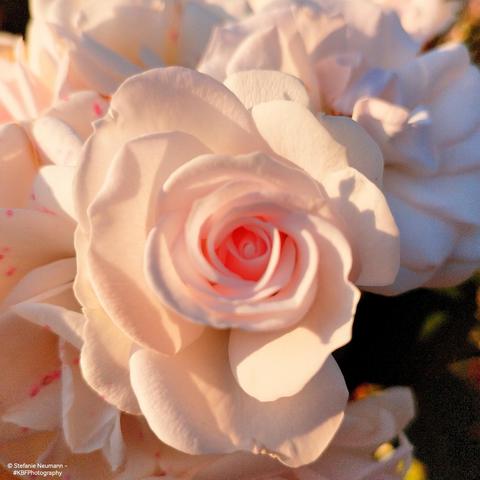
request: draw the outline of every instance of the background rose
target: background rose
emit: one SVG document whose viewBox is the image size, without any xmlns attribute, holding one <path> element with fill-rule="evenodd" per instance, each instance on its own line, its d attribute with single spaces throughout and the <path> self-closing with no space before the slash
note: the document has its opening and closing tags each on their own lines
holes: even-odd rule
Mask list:
<svg viewBox="0 0 480 480">
<path fill-rule="evenodd" d="M 0 317 L 0 333 L 5 343 L 0 356 L 2 395 L 0 454 L 3 462 L 26 462 L 26 450 L 33 462 L 57 456 L 61 458 L 67 452 L 83 454 L 101 449 L 112 469 L 117 469 L 123 460 L 123 443 L 120 431 L 120 419 L 117 411 L 98 397 L 83 381 L 79 368 L 79 349 L 82 343 L 81 334 L 84 321 L 82 314 L 74 312 L 80 308 L 73 295 L 72 285 L 75 274 L 75 263 L 73 258 L 66 258 L 32 270 L 15 286 L 1 304 Z M 104 463 L 98 470 L 108 471 Z"/>
<path fill-rule="evenodd" d="M 462 1 L 450 0 L 447 1 L 443 0 L 409 0 L 405 1 L 393 0 L 372 0 L 387 8 L 391 8 L 398 13 L 404 29 L 421 42 L 426 42 L 432 39 L 436 36 L 442 33 L 455 22 L 455 16 L 462 5 Z"/>
<path fill-rule="evenodd" d="M 480 101 L 480 75 L 477 68 L 471 65 L 467 49 L 461 44 L 449 44 L 421 56 L 397 71 L 386 89 L 379 92 L 377 97 L 361 99 L 355 106 L 353 117 L 371 134 L 383 151 L 386 164 L 384 190 L 401 232 L 401 268 L 395 283 L 382 291 L 396 294 L 419 286 L 444 287 L 455 285 L 467 279 L 480 267 L 480 194 L 478 187 L 480 180 L 480 115 L 476 106 Z"/>
<path fill-rule="evenodd" d="M 91 121 L 98 117 L 99 112 L 106 110 L 106 102 L 97 94 L 90 92 L 79 92 L 66 101 L 61 101 L 39 118 L 21 124 L 11 123 L 0 126 L 0 141 L 2 145 L 0 158 L 0 301 L 27 272 L 34 268 L 73 254 L 73 233 L 75 226 L 71 192 L 76 156 L 79 152 L 83 142 L 91 130 Z"/>
<path fill-rule="evenodd" d="M 149 72 L 128 80 L 113 97 L 110 111 L 85 146 L 76 185 L 78 227 L 76 243 L 79 261 L 76 291 L 88 320 L 81 363 L 87 381 L 117 407 L 136 414 L 141 411 L 160 440 L 189 453 L 220 453 L 238 450 L 273 451 L 282 461 L 296 465 L 312 461 L 321 453 L 338 426 L 345 395 L 342 378 L 328 354 L 348 340 L 358 294 L 348 277 L 366 284 L 389 283 L 396 273 L 397 249 L 396 228 L 379 190 L 359 170 L 377 182 L 381 181 L 381 159 L 372 141 L 348 119 L 316 120 L 304 106 L 294 101 L 261 102 L 272 98 L 307 98 L 302 86 L 290 77 L 272 72 L 266 90 L 248 88 L 258 80 L 253 72 L 245 82 L 238 77 L 226 83 L 253 108 L 251 114 L 227 88 L 203 75 L 175 67 Z M 345 141 L 344 146 L 334 140 L 332 134 Z M 290 413 L 283 423 L 281 419 L 286 408 Z M 370 249 L 375 249 L 375 262 L 371 261 Z"/>
<path fill-rule="evenodd" d="M 42 111 L 52 103 L 52 91 L 43 83 L 41 79 L 37 78 L 29 68 L 26 61 L 24 44 L 21 37 L 7 34 L 1 32 L 0 37 L 0 123 L 5 123 L 14 120 L 25 120 L 38 117 Z"/>
<path fill-rule="evenodd" d="M 81 0 L 74 2 L 63 0 L 32 0 L 29 5 L 33 17 L 28 29 L 28 44 L 31 51 L 31 63 L 33 70 L 39 74 L 60 69 L 63 76 L 62 91 L 67 92 L 72 90 L 92 89 L 105 94 L 112 94 L 120 83 L 129 76 L 154 67 L 176 64 L 195 67 L 209 38 L 211 27 L 248 11 L 247 5 L 241 0 L 222 1 L 218 0 L 145 0 L 138 2 L 131 0 L 110 0 L 99 3 L 91 0 Z"/>
<path fill-rule="evenodd" d="M 368 0 L 335 3 L 327 1 L 274 0 L 269 2 L 254 15 L 245 19 L 215 28 L 198 69 L 222 81 L 232 73 L 253 69 L 278 70 L 293 75 L 302 80 L 308 90 L 313 110 L 351 115 L 354 103 L 360 97 L 376 91 L 388 80 L 387 72 L 415 58 L 420 46 L 404 31 L 396 14 L 385 10 Z"/>
</svg>

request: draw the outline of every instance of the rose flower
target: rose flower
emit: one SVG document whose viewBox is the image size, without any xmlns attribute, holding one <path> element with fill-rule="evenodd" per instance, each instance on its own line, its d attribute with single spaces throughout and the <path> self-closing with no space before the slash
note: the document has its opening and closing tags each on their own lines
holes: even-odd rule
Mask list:
<svg viewBox="0 0 480 480">
<path fill-rule="evenodd" d="M 351 119 L 324 117 L 318 121 L 303 104 L 309 98 L 301 84 L 292 77 L 278 73 L 257 77 L 254 71 L 245 83 L 227 82 L 237 96 L 220 83 L 200 73 L 177 67 L 149 71 L 127 80 L 113 96 L 109 113 L 98 123 L 82 151 L 75 192 L 78 271 L 74 289 L 86 315 L 81 361 L 82 373 L 90 385 L 120 410 L 144 415 L 154 433 L 165 443 L 185 453 L 204 454 L 243 451 L 272 455 L 291 467 L 313 462 L 327 446 L 340 425 L 347 397 L 344 380 L 330 353 L 350 339 L 351 326 L 359 294 L 355 284 L 382 285 L 391 283 L 398 269 L 398 239 L 396 226 L 380 190 L 383 160 L 372 140 Z M 261 84 L 269 88 L 249 88 Z"/>
<path fill-rule="evenodd" d="M 90 89 L 105 94 L 112 94 L 120 83 L 129 76 L 151 68 L 174 64 L 195 67 L 208 41 L 211 29 L 216 25 L 245 14 L 249 10 L 245 0 L 111 0 L 99 2 L 88 0 L 71 1 L 66 0 L 30 0 L 30 8 L 32 19 L 28 27 L 27 43 L 32 53 L 31 64 L 33 70 L 42 76 L 47 72 L 60 70 L 63 75 L 59 89 L 69 94 L 72 90 Z"/>
</svg>

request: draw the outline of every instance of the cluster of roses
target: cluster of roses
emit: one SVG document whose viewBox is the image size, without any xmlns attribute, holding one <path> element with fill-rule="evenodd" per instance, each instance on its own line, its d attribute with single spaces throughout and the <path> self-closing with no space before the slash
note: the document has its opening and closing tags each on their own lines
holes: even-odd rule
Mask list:
<svg viewBox="0 0 480 480">
<path fill-rule="evenodd" d="M 414 416 L 411 391 L 397 386 L 353 401 L 331 353 L 349 341 L 360 289 L 393 295 L 418 287 L 447 287 L 467 279 L 480 265 L 480 77 L 462 44 L 448 44 L 425 52 L 422 46 L 450 22 L 457 4 L 432 0 L 33 0 L 26 41 L 3 33 L 0 48 L 0 458 L 1 462 L 63 462 L 62 478 L 73 480 L 188 480 L 361 480 L 402 479 L 409 464 L 412 449 L 402 430 Z M 393 441 L 389 453 L 379 456 L 378 447 Z"/>
</svg>

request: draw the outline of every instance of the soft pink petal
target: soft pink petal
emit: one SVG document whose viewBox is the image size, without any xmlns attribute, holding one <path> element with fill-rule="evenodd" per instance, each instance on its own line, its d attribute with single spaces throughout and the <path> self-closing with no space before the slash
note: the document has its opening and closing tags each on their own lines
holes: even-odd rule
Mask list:
<svg viewBox="0 0 480 480">
<path fill-rule="evenodd" d="M 82 141 L 70 126 L 63 122 L 51 116 L 44 116 L 33 123 L 32 128 L 33 136 L 42 159 L 43 163 L 53 163 L 59 165 L 76 164 L 75 158 L 79 155 L 82 145 Z"/>
<path fill-rule="evenodd" d="M 79 349 L 82 344 L 82 333 L 85 321 L 84 317 L 75 311 L 80 308 L 73 294 L 72 283 L 68 283 L 57 288 L 18 304 L 11 307 L 11 310 L 21 317 L 33 323 L 50 330 Z"/>
<path fill-rule="evenodd" d="M 14 415 L 15 408 L 19 416 L 29 414 L 28 402 L 33 402 L 40 393 L 47 403 L 51 398 L 49 393 L 44 393 L 44 389 L 52 385 L 42 386 L 44 377 L 58 370 L 59 366 L 57 340 L 56 336 L 47 330 L 32 324 L 13 313 L 8 312 L 0 316 L 0 328 L 3 344 L 0 359 L 0 379 L 2 387 L 0 394 L 0 402 L 2 416 L 8 408 L 13 420 L 22 421 Z M 28 420 L 25 416 L 25 421 L 34 422 L 35 418 Z M 31 338 L 36 338 L 33 346 Z M 45 401 L 38 404 L 46 405 Z M 40 410 L 37 415 L 40 417 Z M 16 366 L 12 370 L 12 365 Z M 41 417 L 36 420 L 41 421 Z"/>
<path fill-rule="evenodd" d="M 62 428 L 65 440 L 67 444 L 73 453 L 89 453 L 102 448 L 109 443 L 110 439 L 115 433 L 115 427 L 118 420 L 119 412 L 100 398 L 83 380 L 78 364 L 78 351 L 64 343 L 61 350 L 62 368 Z M 117 468 L 122 461 L 123 445 L 121 441 L 117 445 L 118 450 L 114 455 L 120 459 L 113 458 L 113 469 Z"/>
<path fill-rule="evenodd" d="M 480 102 L 480 74 L 476 66 L 471 65 L 462 77 L 446 87 L 431 105 L 431 113 L 433 121 L 434 139 L 442 146 L 456 141 L 460 141 L 473 131 L 478 129 L 480 122 L 480 112 L 474 106 Z M 452 117 L 457 118 L 454 122 Z"/>
<path fill-rule="evenodd" d="M 279 32 L 275 25 L 270 25 L 252 32 L 241 42 L 228 62 L 225 74 L 230 75 L 237 72 L 252 70 L 280 70 L 282 59 L 282 51 L 280 43 Z"/>
<path fill-rule="evenodd" d="M 61 420 L 61 386 L 59 381 L 56 381 L 44 387 L 34 396 L 26 399 L 10 407 L 1 417 L 2 421 L 13 423 L 23 428 L 41 431 L 53 431 L 59 427 Z"/>
<path fill-rule="evenodd" d="M 138 343 L 168 354 L 173 353 L 195 339 L 201 332 L 201 328 L 184 320 L 168 310 L 157 300 L 144 281 L 143 260 L 145 244 L 149 230 L 154 226 L 156 214 L 155 206 L 162 184 L 169 173 L 198 155 L 205 152 L 205 147 L 192 137 L 181 132 L 146 136 L 128 143 L 123 147 L 112 166 L 112 173 L 89 211 L 92 229 L 87 260 L 93 289 L 103 307 L 114 323 Z M 155 152 L 156 161 L 150 156 Z"/>
<path fill-rule="evenodd" d="M 35 180 L 33 187 L 33 193 L 35 200 L 31 202 L 30 208 L 37 209 L 41 211 L 50 212 L 50 214 L 56 214 L 65 219 L 66 223 L 74 224 L 74 210 L 72 193 L 73 183 L 73 179 L 76 171 L 74 167 L 68 166 L 49 165 L 41 168 Z"/>
<path fill-rule="evenodd" d="M 81 369 L 86 382 L 101 396 L 107 401 L 121 410 L 134 414 L 140 413 L 137 401 L 130 385 L 128 363 L 132 348 L 132 341 L 121 332 L 111 321 L 100 308 L 92 312 L 86 311 L 87 320 L 84 331 L 84 345 L 82 349 L 80 360 Z"/>
<path fill-rule="evenodd" d="M 58 100 L 48 111 L 44 117 L 54 118 L 69 126 L 77 137 L 83 142 L 89 137 L 93 130 L 92 123 L 102 117 L 107 113 L 109 105 L 109 101 L 98 93 L 93 91 L 83 91 L 79 92 L 74 92 L 70 94 L 63 100 Z M 67 164 L 72 164 L 75 158 L 69 158 L 63 157 Z"/>
<path fill-rule="evenodd" d="M 397 197 L 404 202 L 421 209 L 447 221 L 462 222 L 479 226 L 480 218 L 480 191 L 478 187 L 480 180 L 480 171 L 461 173 L 453 175 L 426 177 L 413 176 L 392 170 L 385 177 L 384 188 L 388 193 Z M 448 192 L 448 194 L 439 195 L 439 192 Z"/>
<path fill-rule="evenodd" d="M 352 168 L 348 168 L 331 174 L 325 180 L 325 186 L 331 198 L 333 208 L 344 223 L 341 227 L 349 240 L 353 251 L 354 265 L 351 279 L 358 285 L 368 286 L 389 284 L 394 280 L 399 268 L 399 256 L 400 252 L 398 230 L 385 198 L 380 190 L 360 173 Z"/>
<path fill-rule="evenodd" d="M 112 99 L 111 112 L 108 119 L 96 125 L 96 133 L 91 138 L 83 152 L 76 185 L 77 208 L 82 228 L 86 228 L 85 212 L 104 180 L 108 168 L 119 146 L 137 136 L 156 132 L 183 131 L 197 138 L 211 150 L 229 154 L 238 154 L 261 149 L 262 142 L 253 135 L 254 127 L 246 110 L 240 102 L 227 88 L 208 77 L 193 71 L 176 67 L 154 70 L 132 78 L 125 82 Z M 125 122 L 124 119 L 136 118 L 139 107 L 142 111 L 142 122 Z"/>
<path fill-rule="evenodd" d="M 396 478 L 404 475 L 408 467 L 411 455 L 412 448 L 402 431 L 412 419 L 415 413 L 414 399 L 410 390 L 403 387 L 393 387 L 377 394 L 370 395 L 364 399 L 349 403 L 347 407 L 342 425 L 327 451 L 314 463 L 308 467 L 317 474 L 323 475 L 330 480 L 340 480 L 384 478 Z M 374 454 L 378 447 L 387 442 L 394 441 L 398 436 L 399 444 L 391 456 L 379 461 L 374 458 Z"/>
<path fill-rule="evenodd" d="M 15 284 L 27 273 L 34 268 L 59 259 L 71 257 L 73 253 L 71 228 L 66 227 L 64 221 L 56 217 L 46 213 L 20 209 L 0 209 L 0 298 L 4 297 Z"/>
<path fill-rule="evenodd" d="M 26 133 L 23 128 L 16 124 L 8 124 L 0 126 L 0 140 L 2 147 L 0 158 L 0 207 L 7 208 L 20 208 L 26 205 L 31 193 L 33 181 L 37 170 L 37 163 L 31 143 Z"/>
<path fill-rule="evenodd" d="M 458 236 L 458 232 L 456 226 L 429 212 L 419 208 L 414 204 L 408 203 L 390 194 L 388 200 L 400 231 L 401 265 L 420 272 L 433 272 L 446 261 L 452 252 Z"/>
<path fill-rule="evenodd" d="M 322 125 L 338 143 L 344 146 L 348 165 L 357 170 L 381 189 L 383 180 L 384 160 L 381 152 L 376 142 L 361 128 L 355 122 L 348 118 L 341 116 L 318 115 L 318 120 Z"/>
<path fill-rule="evenodd" d="M 275 71 L 263 70 L 250 70 L 235 73 L 229 76 L 225 79 L 224 83 L 242 102 L 247 109 L 249 109 L 260 103 L 276 100 L 288 100 L 305 105 L 307 108 L 310 104 L 310 100 L 307 92 L 301 81 L 292 76 Z"/>
<path fill-rule="evenodd" d="M 267 403 L 259 402 L 246 394 L 238 387 L 229 369 L 227 358 L 228 332 L 209 331 L 196 342 L 180 353 L 172 357 L 165 357 L 146 350 L 138 350 L 131 358 L 131 380 L 144 414 L 152 429 L 161 440 L 173 447 L 192 454 L 213 453 L 225 453 L 241 450 L 257 452 L 266 451 L 278 456 L 282 462 L 295 466 L 313 461 L 326 447 L 339 425 L 346 396 L 343 380 L 333 360 L 329 360 L 324 367 L 298 396 Z"/>
<path fill-rule="evenodd" d="M 252 110 L 252 115 L 259 132 L 275 153 L 289 160 L 305 170 L 316 179 L 321 181 L 326 172 L 348 166 L 344 147 L 333 139 L 326 127 L 304 106 L 296 103 L 281 100 L 277 100 L 255 106 Z"/>
<path fill-rule="evenodd" d="M 24 301 L 48 291 L 59 286 L 70 282 L 74 279 L 76 270 L 75 259 L 71 258 L 55 261 L 41 266 L 31 271 L 21 279 L 8 295 L 2 302 L 2 308 L 6 308 L 10 306 Z"/>
</svg>

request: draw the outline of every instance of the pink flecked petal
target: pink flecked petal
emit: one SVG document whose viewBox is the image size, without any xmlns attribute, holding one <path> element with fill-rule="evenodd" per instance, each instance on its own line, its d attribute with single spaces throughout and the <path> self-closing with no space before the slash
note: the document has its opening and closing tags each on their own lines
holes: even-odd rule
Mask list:
<svg viewBox="0 0 480 480">
<path fill-rule="evenodd" d="M 55 400 L 55 395 L 45 391 L 41 380 L 49 373 L 58 370 L 59 366 L 57 343 L 57 338 L 52 333 L 21 318 L 12 312 L 6 312 L 0 316 L 0 329 L 2 338 L 4 342 L 0 358 L 0 379 L 3 386 L 0 393 L 1 407 L 0 412 L 3 417 L 8 411 L 9 419 L 4 419 L 27 427 L 37 425 L 41 430 L 43 426 L 50 430 L 58 423 L 59 417 L 55 421 L 54 417 L 58 414 L 59 405 Z M 33 400 L 38 403 L 38 410 L 31 409 Z M 35 345 L 32 349 L 31 339 L 35 337 Z M 52 410 L 57 409 L 57 413 L 53 415 Z M 47 409 L 50 401 L 51 408 Z M 35 398 L 41 394 L 40 399 Z M 10 368 L 15 364 L 15 369 Z"/>
<path fill-rule="evenodd" d="M 5 208 L 20 208 L 26 206 L 32 187 L 33 182 L 37 169 L 37 162 L 35 158 L 33 148 L 27 134 L 22 127 L 16 124 L 8 124 L 0 126 L 0 141 L 2 146 L 2 150 L 0 156 L 0 207 Z"/>
<path fill-rule="evenodd" d="M 0 265 L 0 298 L 5 297 L 13 286 L 27 273 L 34 268 L 59 259 L 71 257 L 73 253 L 72 236 L 72 230 L 64 222 L 57 218 L 40 212 L 20 209 L 12 210 L 0 210 L 0 248 L 3 252 L 4 257 Z"/>
<path fill-rule="evenodd" d="M 6 308 L 13 305 L 27 300 L 50 290 L 61 285 L 63 285 L 73 281 L 76 270 L 75 259 L 70 258 L 60 260 L 46 264 L 32 270 L 19 281 L 2 303 L 2 308 Z"/>
</svg>

